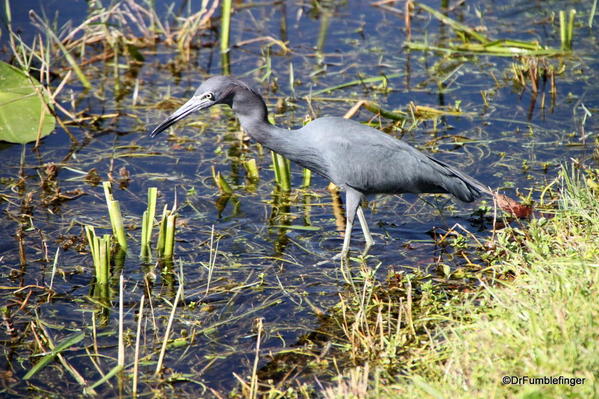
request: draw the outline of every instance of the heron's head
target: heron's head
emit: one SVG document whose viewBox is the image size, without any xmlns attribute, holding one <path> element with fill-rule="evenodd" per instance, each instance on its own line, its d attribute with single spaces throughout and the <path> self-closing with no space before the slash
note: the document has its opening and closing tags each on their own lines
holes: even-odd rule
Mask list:
<svg viewBox="0 0 599 399">
<path fill-rule="evenodd" d="M 216 104 L 227 104 L 231 105 L 236 87 L 245 86 L 245 84 L 233 78 L 226 76 L 213 76 L 202 83 L 196 91 L 191 99 L 174 112 L 155 128 L 150 134 L 151 138 L 155 136 L 177 122 L 185 118 L 193 112 L 208 108 Z"/>
</svg>

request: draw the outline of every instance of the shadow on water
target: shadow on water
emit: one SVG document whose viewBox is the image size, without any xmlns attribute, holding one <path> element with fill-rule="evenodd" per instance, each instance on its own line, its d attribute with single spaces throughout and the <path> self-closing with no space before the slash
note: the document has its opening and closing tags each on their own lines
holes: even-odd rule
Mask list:
<svg viewBox="0 0 599 399">
<path fill-rule="evenodd" d="M 114 367 L 117 356 L 118 273 L 125 275 L 125 326 L 127 368 L 132 361 L 141 295 L 147 300 L 141 327 L 144 339 L 140 356 L 140 392 L 194 397 L 241 390 L 253 371 L 260 318 L 259 379 L 281 385 L 328 381 L 337 373 L 326 357 L 339 351 L 330 342 L 341 333 L 331 320 L 341 295 L 353 295 L 336 261 L 313 266 L 335 255 L 341 247 L 344 218 L 341 200 L 321 177 L 313 175 L 310 187 L 302 189 L 303 171 L 295 165 L 291 169 L 292 190 L 286 192 L 275 184 L 269 151 L 245 137 L 228 107 L 214 108 L 152 141 L 145 133 L 189 96 L 206 76 L 222 72 L 216 34 L 208 28 L 194 40 L 185 62 L 182 53 L 162 43 L 140 48 L 144 61 L 132 62 L 85 58 L 85 71 L 97 88 L 87 93 L 74 81 L 61 94 L 61 105 L 76 113 L 79 121 L 66 126 L 79 142 L 71 145 L 62 127 L 44 139 L 40 149 L 0 143 L 3 166 L 0 175 L 0 269 L 4 324 L 0 337 L 5 347 L 1 370 L 18 370 L 4 376 L 5 391 L 18 398 L 34 388 L 41 395 L 80 395 L 81 385 L 55 361 L 26 382 L 21 378 L 38 358 L 30 358 L 31 353 L 47 353 L 51 336 L 56 344 L 74 332 L 85 332 L 86 340 L 68 350 L 69 364 L 89 382 L 97 381 Z M 596 31 L 581 26 L 573 57 L 543 59 L 556 70 L 557 95 L 551 96 L 549 80 L 541 77 L 534 93 L 520 59 L 463 53 L 448 55 L 433 51 L 406 51 L 404 20 L 393 3 L 379 8 L 360 1 L 235 3 L 229 57 L 232 74 L 245 77 L 262 91 L 280 126 L 299 126 L 308 116 L 343 115 L 359 100 L 370 100 L 388 111 L 400 110 L 409 116 L 398 122 L 363 109 L 353 118 L 387 131 L 511 195 L 539 200 L 541 190 L 554 180 L 559 164 L 572 158 L 595 165 L 596 119 L 590 116 L 599 108 Z M 492 203 L 458 204 L 442 196 L 373 198 L 366 213 L 376 242 L 363 266 L 354 258 L 351 271 L 359 278 L 361 268 L 374 270 L 376 280 L 387 282 L 407 272 L 444 285 L 452 271 L 478 267 L 477 243 L 492 235 Z M 498 37 L 541 42 L 559 48 L 559 32 L 547 18 L 552 12 L 569 7 L 569 2 L 552 2 L 551 6 L 516 0 L 502 5 L 484 0 L 456 5 L 446 14 L 470 26 L 481 26 Z M 92 225 L 102 233 L 111 231 L 100 181 L 113 180 L 131 247 L 117 262 L 108 286 L 96 287 L 82 225 Z M 158 208 L 179 201 L 174 261 L 138 261 L 140 227 L 148 186 L 159 189 Z M 411 19 L 411 37 L 443 48 L 457 40 L 454 30 L 419 10 Z M 184 294 L 177 305 L 162 371 L 153 377 L 178 285 L 184 284 Z M 63 4 L 53 4 L 61 19 L 81 20 L 86 14 L 75 15 Z M 220 192 L 213 178 L 212 166 L 232 188 L 233 193 Z M 97 387 L 100 396 L 113 397 L 121 388 L 116 382 Z M 417 105 L 455 112 L 424 117 Z M 351 254 L 357 257 L 365 243 L 356 229 Z M 13 10 L 15 21 L 24 31 L 28 25 L 23 9 Z M 255 158 L 260 179 L 250 179 L 245 165 Z M 183 1 L 175 3 L 183 10 L 196 5 Z"/>
</svg>

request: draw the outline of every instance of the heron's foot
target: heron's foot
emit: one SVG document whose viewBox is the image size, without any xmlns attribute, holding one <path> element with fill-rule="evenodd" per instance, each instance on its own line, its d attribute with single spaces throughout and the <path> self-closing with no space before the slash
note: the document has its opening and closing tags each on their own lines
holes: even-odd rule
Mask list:
<svg viewBox="0 0 599 399">
<path fill-rule="evenodd" d="M 347 258 L 347 254 L 339 253 L 338 254 L 332 257 L 331 260 L 332 261 L 336 261 L 340 260 L 345 259 Z"/>
<path fill-rule="evenodd" d="M 371 247 L 375 244 L 374 240 L 367 240 L 365 244 L 365 245 L 364 249 L 361 255 L 363 257 L 365 257 L 368 253 Z"/>
<path fill-rule="evenodd" d="M 318 266 L 331 262 L 335 262 L 340 260 L 343 262 L 342 263 L 347 261 L 348 259 L 349 251 L 343 251 L 329 259 L 321 261 L 315 264 L 314 266 Z"/>
</svg>

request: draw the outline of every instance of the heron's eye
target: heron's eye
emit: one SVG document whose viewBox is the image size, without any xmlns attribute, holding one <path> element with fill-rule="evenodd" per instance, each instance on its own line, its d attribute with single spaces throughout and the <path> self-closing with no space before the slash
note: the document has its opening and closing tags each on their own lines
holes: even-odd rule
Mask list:
<svg viewBox="0 0 599 399">
<path fill-rule="evenodd" d="M 214 94 L 212 92 L 209 92 L 205 93 L 202 97 L 203 99 L 214 100 Z"/>
</svg>

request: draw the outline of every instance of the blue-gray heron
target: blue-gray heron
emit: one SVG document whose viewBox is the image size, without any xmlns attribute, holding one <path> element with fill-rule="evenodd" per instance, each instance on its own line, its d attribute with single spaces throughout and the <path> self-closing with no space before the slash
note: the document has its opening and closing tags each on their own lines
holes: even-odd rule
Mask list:
<svg viewBox="0 0 599 399">
<path fill-rule="evenodd" d="M 266 104 L 261 96 L 244 82 L 229 76 L 213 76 L 202 83 L 191 99 L 173 113 L 150 133 L 152 137 L 194 112 L 219 104 L 228 104 L 237 116 L 244 130 L 259 143 L 329 180 L 346 192 L 346 230 L 341 252 L 337 257 L 345 258 L 348 253 L 354 219 L 357 214 L 365 239 L 364 255 L 374 243 L 360 203 L 365 196 L 376 194 L 427 193 L 449 193 L 466 202 L 472 202 L 483 193 L 493 194 L 482 183 L 447 164 L 423 153 L 406 143 L 378 130 L 348 119 L 337 117 L 321 117 L 296 130 L 291 131 L 274 126 L 269 122 Z"/>
</svg>

